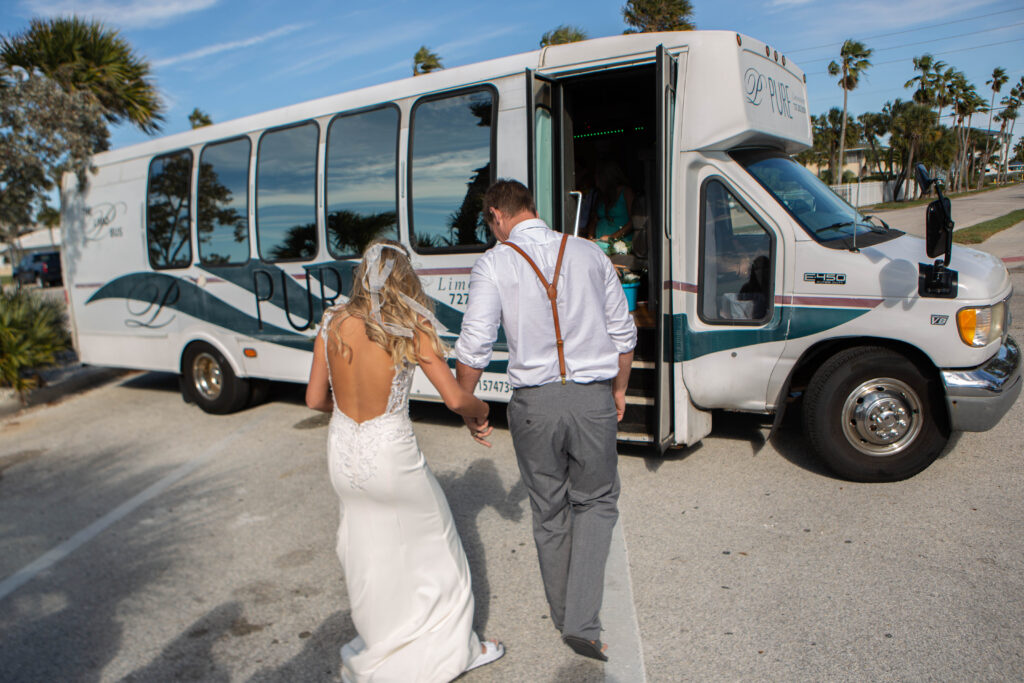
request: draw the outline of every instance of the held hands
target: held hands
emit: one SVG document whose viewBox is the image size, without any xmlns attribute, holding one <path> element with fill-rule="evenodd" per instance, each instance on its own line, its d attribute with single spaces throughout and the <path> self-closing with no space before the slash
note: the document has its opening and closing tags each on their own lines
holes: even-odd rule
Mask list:
<svg viewBox="0 0 1024 683">
<path fill-rule="evenodd" d="M 464 421 L 472 436 L 477 443 L 487 447 L 491 447 L 491 443 L 485 439 L 492 433 L 493 428 L 489 423 L 486 417 L 479 418 L 468 416 L 463 416 Z"/>
</svg>

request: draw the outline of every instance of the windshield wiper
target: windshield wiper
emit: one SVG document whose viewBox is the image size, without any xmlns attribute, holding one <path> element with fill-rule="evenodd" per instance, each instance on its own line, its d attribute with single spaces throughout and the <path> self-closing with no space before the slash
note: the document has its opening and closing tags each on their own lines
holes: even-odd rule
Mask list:
<svg viewBox="0 0 1024 683">
<path fill-rule="evenodd" d="M 890 226 L 882 219 L 874 215 L 864 215 L 863 217 L 865 221 L 878 220 L 881 224 L 878 229 L 869 223 L 864 223 L 874 232 L 879 233 L 883 233 L 891 231 Z"/>
<path fill-rule="evenodd" d="M 841 221 L 815 230 L 816 235 L 829 230 L 836 230 L 845 227 L 857 225 L 857 221 Z"/>
<path fill-rule="evenodd" d="M 814 230 L 816 235 L 826 231 L 839 229 L 851 226 L 856 226 L 865 227 L 876 233 L 885 233 L 891 230 L 889 226 L 881 219 L 871 215 L 863 217 L 865 221 L 869 221 L 875 219 L 880 221 L 884 227 L 874 225 L 869 222 L 864 222 L 854 220 L 842 221 Z"/>
</svg>

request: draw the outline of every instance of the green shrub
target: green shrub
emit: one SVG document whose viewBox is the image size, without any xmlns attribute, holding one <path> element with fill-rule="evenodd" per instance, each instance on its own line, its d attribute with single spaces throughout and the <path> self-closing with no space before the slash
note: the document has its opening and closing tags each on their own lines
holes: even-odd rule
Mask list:
<svg viewBox="0 0 1024 683">
<path fill-rule="evenodd" d="M 64 324 L 63 304 L 27 290 L 15 290 L 0 293 L 0 385 L 15 388 L 24 403 L 27 392 L 36 386 L 38 379 L 33 370 L 54 363 L 55 355 L 69 346 L 70 340 Z"/>
</svg>

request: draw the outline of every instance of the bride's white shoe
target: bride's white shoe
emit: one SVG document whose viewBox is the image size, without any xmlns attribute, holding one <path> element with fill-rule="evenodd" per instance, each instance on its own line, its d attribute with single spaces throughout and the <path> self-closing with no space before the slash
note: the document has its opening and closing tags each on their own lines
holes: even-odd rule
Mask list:
<svg viewBox="0 0 1024 683">
<path fill-rule="evenodd" d="M 484 648 L 481 654 L 467 667 L 466 671 L 468 671 L 493 662 L 501 658 L 505 652 L 503 645 L 497 641 L 490 640 L 481 642 Z"/>
</svg>

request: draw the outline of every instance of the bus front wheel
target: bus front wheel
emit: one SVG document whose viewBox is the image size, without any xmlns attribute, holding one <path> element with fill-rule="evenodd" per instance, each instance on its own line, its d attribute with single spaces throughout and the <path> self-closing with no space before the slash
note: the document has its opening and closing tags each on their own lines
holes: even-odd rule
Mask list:
<svg viewBox="0 0 1024 683">
<path fill-rule="evenodd" d="M 214 414 L 228 414 L 242 409 L 248 402 L 251 388 L 248 380 L 236 376 L 230 365 L 219 351 L 208 344 L 201 342 L 194 342 L 185 351 L 182 362 L 182 390 L 187 393 L 186 400 L 196 403 L 203 411 Z"/>
<path fill-rule="evenodd" d="M 885 347 L 856 347 L 838 353 L 827 360 L 813 375 L 803 398 L 804 423 L 812 449 L 835 472 L 846 479 L 865 482 L 890 482 L 908 478 L 927 468 L 942 451 L 949 438 L 941 392 L 932 380 L 903 355 Z"/>
</svg>

